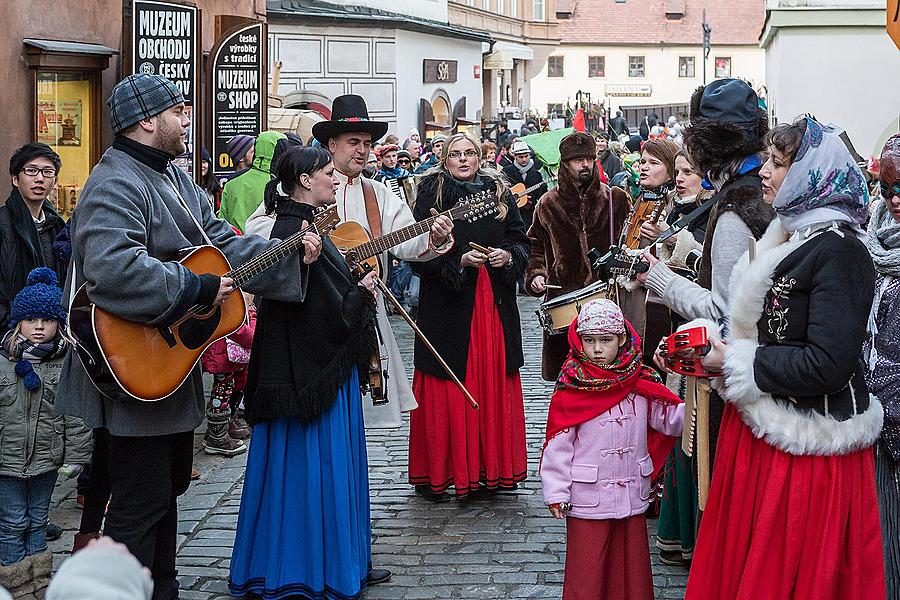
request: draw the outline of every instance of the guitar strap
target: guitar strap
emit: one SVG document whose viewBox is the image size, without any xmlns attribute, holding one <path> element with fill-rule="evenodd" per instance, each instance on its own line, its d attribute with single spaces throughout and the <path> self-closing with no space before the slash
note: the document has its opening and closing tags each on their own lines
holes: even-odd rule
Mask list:
<svg viewBox="0 0 900 600">
<path fill-rule="evenodd" d="M 167 175 L 166 178 L 178 198 L 181 205 L 188 214 L 208 246 L 214 246 L 214 245 L 201 225 L 187 205 L 187 204 L 177 187 Z"/>
<path fill-rule="evenodd" d="M 366 211 L 366 215 L 370 233 L 374 240 L 382 236 L 381 216 L 378 205 L 376 193 L 371 181 L 364 177 L 360 176 Z"/>
</svg>

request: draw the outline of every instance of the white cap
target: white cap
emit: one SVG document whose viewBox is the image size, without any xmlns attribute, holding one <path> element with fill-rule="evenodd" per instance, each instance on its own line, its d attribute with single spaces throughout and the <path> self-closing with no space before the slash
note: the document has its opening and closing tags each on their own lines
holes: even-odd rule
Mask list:
<svg viewBox="0 0 900 600">
<path fill-rule="evenodd" d="M 520 154 L 530 153 L 531 152 L 528 144 L 521 140 L 516 140 L 513 144 L 511 148 L 511 153 L 515 155 Z"/>
</svg>

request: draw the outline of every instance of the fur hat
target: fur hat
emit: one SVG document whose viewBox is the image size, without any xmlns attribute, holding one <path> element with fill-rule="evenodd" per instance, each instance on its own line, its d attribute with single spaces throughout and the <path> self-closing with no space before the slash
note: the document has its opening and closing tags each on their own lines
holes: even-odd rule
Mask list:
<svg viewBox="0 0 900 600">
<path fill-rule="evenodd" d="M 66 313 L 61 304 L 62 291 L 58 285 L 57 277 L 54 271 L 45 267 L 40 267 L 31 271 L 28 275 L 26 285 L 14 298 L 11 307 L 9 325 L 11 330 L 22 320 L 40 318 L 57 320 L 61 325 L 66 324 Z"/>
<path fill-rule="evenodd" d="M 596 158 L 596 143 L 593 137 L 585 132 L 575 131 L 562 139 L 559 146 L 560 160 L 562 162 L 578 158 L 588 158 L 592 159 Z"/>
<path fill-rule="evenodd" d="M 749 156 L 764 149 L 763 140 L 769 129 L 767 113 L 758 106 L 758 96 L 746 82 L 735 79 L 721 79 L 696 89 L 691 98 L 690 115 L 690 126 L 684 130 L 684 144 L 691 158 L 703 174 L 734 160 Z"/>
</svg>

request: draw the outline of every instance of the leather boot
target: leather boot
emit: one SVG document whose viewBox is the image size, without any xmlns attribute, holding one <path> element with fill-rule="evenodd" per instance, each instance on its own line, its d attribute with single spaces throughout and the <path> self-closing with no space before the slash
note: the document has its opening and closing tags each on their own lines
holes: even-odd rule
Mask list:
<svg viewBox="0 0 900 600">
<path fill-rule="evenodd" d="M 84 548 L 91 540 L 101 538 L 101 532 L 92 532 L 90 533 L 76 533 L 74 536 L 74 540 L 72 554 L 73 554 Z"/>
<path fill-rule="evenodd" d="M 247 451 L 247 447 L 242 441 L 233 439 L 228 433 L 230 418 L 228 413 L 220 414 L 210 413 L 207 417 L 207 430 L 203 441 L 204 453 L 212 455 L 216 454 L 228 456 L 235 456 Z"/>
</svg>

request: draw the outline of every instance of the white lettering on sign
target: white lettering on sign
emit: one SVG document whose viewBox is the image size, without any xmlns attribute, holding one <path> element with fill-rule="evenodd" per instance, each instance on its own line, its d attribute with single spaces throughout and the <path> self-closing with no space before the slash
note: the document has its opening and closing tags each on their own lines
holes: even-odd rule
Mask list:
<svg viewBox="0 0 900 600">
<path fill-rule="evenodd" d="M 191 54 L 191 40 L 187 39 L 158 39 L 140 38 L 138 45 L 138 55 L 140 59 L 177 60 L 184 60 L 190 58 Z"/>
<path fill-rule="evenodd" d="M 241 89 L 254 88 L 258 87 L 259 79 L 259 70 L 241 69 L 223 69 L 218 72 L 218 87 L 226 89 Z"/>
<path fill-rule="evenodd" d="M 182 11 L 149 10 L 151 11 L 141 11 L 139 23 L 139 34 L 143 36 L 166 37 L 186 37 L 190 35 L 191 24 L 190 13 Z"/>
</svg>

